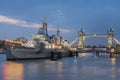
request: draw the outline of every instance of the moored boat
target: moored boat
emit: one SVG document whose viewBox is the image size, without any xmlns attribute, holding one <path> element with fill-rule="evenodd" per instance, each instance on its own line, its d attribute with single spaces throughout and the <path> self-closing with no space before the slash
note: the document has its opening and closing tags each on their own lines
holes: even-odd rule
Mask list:
<svg viewBox="0 0 120 80">
<path fill-rule="evenodd" d="M 6 48 L 7 60 L 12 60 L 27 59 L 34 59 L 43 58 L 41 59 L 46 58 L 50 58 L 51 54 L 51 51 L 55 51 L 54 50 L 58 53 L 61 53 L 62 57 L 68 57 L 69 55 L 69 48 L 70 48 L 69 44 L 67 40 L 61 39 L 63 38 L 59 36 L 59 30 L 57 30 L 57 35 L 55 35 L 49 36 L 47 32 L 47 23 L 45 18 L 44 17 L 43 23 L 43 27 L 39 28 L 39 30 L 37 34 L 32 35 L 32 38 L 31 39 L 26 41 L 24 44 L 20 45 L 6 45 Z"/>
</svg>

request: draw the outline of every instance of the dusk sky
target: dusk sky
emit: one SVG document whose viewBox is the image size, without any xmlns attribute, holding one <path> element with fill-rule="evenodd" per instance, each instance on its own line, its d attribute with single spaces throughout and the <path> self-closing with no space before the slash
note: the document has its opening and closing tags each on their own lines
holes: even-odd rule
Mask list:
<svg viewBox="0 0 120 80">
<path fill-rule="evenodd" d="M 1 26 L 0 33 L 0 39 L 6 39 L 4 38 L 11 39 L 15 39 L 18 37 L 23 36 L 27 38 L 30 38 L 32 34 L 36 34 L 38 30 L 42 23 L 42 19 L 44 15 L 45 17 L 46 15 L 48 24 L 49 32 L 50 35 L 55 34 L 56 34 L 56 30 L 55 29 L 57 28 L 61 29 L 61 36 L 70 41 L 74 40 L 78 35 L 77 34 L 79 29 L 83 28 L 86 34 L 93 33 L 101 33 L 106 34 L 108 28 L 113 28 L 115 33 L 115 37 L 119 40 L 120 40 L 120 0 L 0 0 L 0 28 Z"/>
</svg>

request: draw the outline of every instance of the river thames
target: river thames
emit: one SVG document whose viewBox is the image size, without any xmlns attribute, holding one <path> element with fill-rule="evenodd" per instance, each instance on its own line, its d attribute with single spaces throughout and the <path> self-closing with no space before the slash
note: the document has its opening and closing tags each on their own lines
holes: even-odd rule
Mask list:
<svg viewBox="0 0 120 80">
<path fill-rule="evenodd" d="M 89 53 L 83 53 L 78 55 L 80 56 L 78 57 L 72 57 L 64 58 L 54 61 L 48 60 L 50 59 L 46 59 L 28 60 L 10 61 L 6 61 L 6 56 L 5 54 L 1 54 L 0 57 L 0 80 L 119 80 L 120 78 L 120 58 L 109 58 L 109 56 L 108 55 L 96 56 L 95 54 Z"/>
</svg>

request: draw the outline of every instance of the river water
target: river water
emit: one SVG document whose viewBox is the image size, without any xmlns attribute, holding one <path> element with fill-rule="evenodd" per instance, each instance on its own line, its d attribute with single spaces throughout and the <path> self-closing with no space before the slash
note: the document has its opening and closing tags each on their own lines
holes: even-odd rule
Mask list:
<svg viewBox="0 0 120 80">
<path fill-rule="evenodd" d="M 89 53 L 83 53 L 78 55 L 80 56 L 76 58 L 76 57 L 63 58 L 59 60 L 54 61 L 48 60 L 50 59 L 46 59 L 28 60 L 10 61 L 6 61 L 6 56 L 5 54 L 1 54 L 0 57 L 0 80 L 120 80 L 120 59 L 118 58 L 109 58 L 109 56 L 108 55 L 96 56 L 95 54 Z"/>
</svg>

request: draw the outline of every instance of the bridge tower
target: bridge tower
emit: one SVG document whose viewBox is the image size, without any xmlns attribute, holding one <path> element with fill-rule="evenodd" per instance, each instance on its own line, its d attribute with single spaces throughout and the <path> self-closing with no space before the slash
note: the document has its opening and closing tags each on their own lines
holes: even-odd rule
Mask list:
<svg viewBox="0 0 120 80">
<path fill-rule="evenodd" d="M 114 32 L 111 28 L 107 31 L 107 35 L 108 41 L 107 47 L 111 48 L 114 44 Z"/>
<path fill-rule="evenodd" d="M 78 33 L 78 48 L 80 49 L 84 49 L 85 36 L 85 34 L 82 28 Z"/>
</svg>

